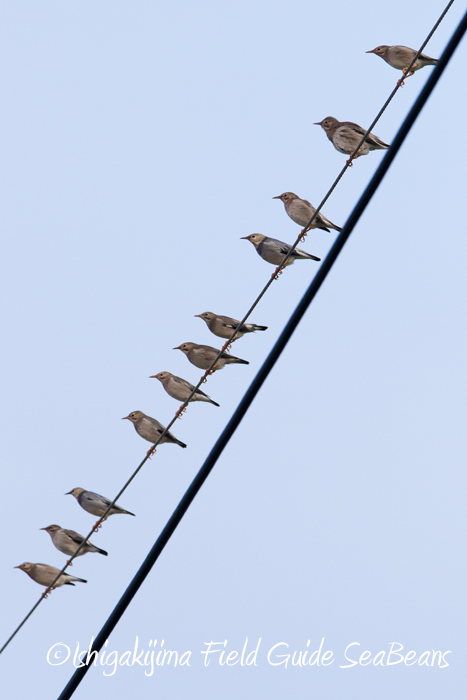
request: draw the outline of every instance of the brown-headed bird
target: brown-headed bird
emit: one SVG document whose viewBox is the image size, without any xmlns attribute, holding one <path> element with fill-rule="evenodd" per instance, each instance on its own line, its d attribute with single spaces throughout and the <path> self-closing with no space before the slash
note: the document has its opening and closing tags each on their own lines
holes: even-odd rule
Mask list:
<svg viewBox="0 0 467 700">
<path fill-rule="evenodd" d="M 166 428 L 158 421 L 140 411 L 135 411 L 123 418 L 128 420 L 133 424 L 136 431 L 141 437 L 153 444 L 157 442 Z M 183 448 L 187 448 L 187 445 L 178 439 L 171 433 L 167 432 L 164 437 L 160 440 L 159 445 L 166 443 L 176 444 Z M 147 454 L 148 457 L 156 450 L 152 447 Z"/>
<path fill-rule="evenodd" d="M 180 350 L 186 355 L 188 360 L 197 367 L 203 370 L 207 370 L 211 365 L 218 355 L 220 351 L 210 346 L 197 344 L 190 342 L 186 342 L 174 348 Z M 228 364 L 244 364 L 248 366 L 249 362 L 231 355 L 226 352 L 221 352 L 220 356 L 217 360 L 212 371 L 223 369 Z"/>
<path fill-rule="evenodd" d="M 398 70 L 405 71 L 409 66 L 417 54 L 415 50 L 405 46 L 399 45 L 387 46 L 389 45 L 381 45 L 365 53 L 372 53 L 380 57 L 392 67 Z M 438 59 L 431 58 L 425 54 L 421 53 L 405 77 L 406 78 L 410 77 L 418 70 L 426 66 L 432 66 L 437 65 Z M 401 78 L 398 82 L 400 86 L 404 84 L 404 79 Z"/>
<path fill-rule="evenodd" d="M 46 531 L 50 536 L 55 547 L 60 551 L 68 556 L 73 556 L 78 548 L 85 539 L 83 536 L 71 530 L 61 528 L 59 525 L 54 524 L 40 529 Z M 89 541 L 87 541 L 78 553 L 78 557 L 90 552 L 96 552 L 106 556 L 109 554 L 104 550 L 97 547 Z M 66 562 L 71 566 L 73 562 Z"/>
<path fill-rule="evenodd" d="M 267 326 L 261 326 L 250 323 L 246 323 L 242 324 L 237 320 L 230 317 L 215 314 L 211 312 L 203 312 L 202 314 L 194 315 L 205 321 L 210 331 L 215 335 L 224 339 L 229 339 L 235 329 L 236 332 L 235 340 L 240 338 L 247 334 L 257 331 L 263 331 L 267 330 Z"/>
<path fill-rule="evenodd" d="M 301 199 L 299 196 L 292 192 L 285 192 L 280 195 L 272 198 L 275 199 L 280 199 L 284 204 L 286 212 L 294 222 L 303 227 L 303 234 L 307 230 L 316 228 L 330 232 L 330 228 L 340 232 L 342 228 L 335 225 L 320 212 L 318 214 L 308 228 L 308 225 L 316 210 L 308 200 Z"/>
<path fill-rule="evenodd" d="M 185 402 L 187 400 L 194 388 L 194 385 L 183 379 L 174 375 L 169 372 L 164 371 L 150 377 L 151 378 L 155 378 L 159 380 L 167 393 L 173 398 L 179 401 Z M 200 401 L 207 402 L 219 407 L 219 404 L 214 401 L 202 391 L 198 388 L 190 399 L 190 402 Z"/>
<path fill-rule="evenodd" d="M 23 571 L 34 581 L 40 585 L 47 587 L 45 589 L 49 588 L 57 576 L 60 572 L 60 569 L 52 566 L 41 563 L 25 562 L 15 567 Z M 73 581 L 87 583 L 86 580 L 63 573 L 53 585 L 53 589 L 54 589 L 63 585 L 74 585 Z M 43 597 L 47 597 L 44 591 Z"/>
<path fill-rule="evenodd" d="M 362 138 L 367 131 L 357 124 L 350 121 L 340 122 L 333 117 L 327 117 L 320 122 L 314 123 L 323 127 L 328 138 L 339 152 L 350 155 L 355 159 L 361 156 L 366 155 L 372 150 L 388 149 L 389 145 L 385 143 L 378 137 L 370 132 L 356 154 L 355 152 Z M 346 163 L 351 167 L 352 163 L 349 158 Z"/>
</svg>

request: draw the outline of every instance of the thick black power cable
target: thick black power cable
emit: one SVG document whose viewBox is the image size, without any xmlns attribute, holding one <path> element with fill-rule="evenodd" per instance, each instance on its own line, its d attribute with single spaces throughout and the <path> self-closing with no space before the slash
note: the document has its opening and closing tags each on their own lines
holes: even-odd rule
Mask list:
<svg viewBox="0 0 467 700">
<path fill-rule="evenodd" d="M 344 227 L 262 366 L 204 463 L 195 477 L 141 566 L 95 639 L 91 651 L 99 652 L 139 589 L 216 463 L 281 354 L 297 326 L 326 278 L 334 263 L 393 161 L 415 121 L 426 103 L 467 29 L 467 12 L 451 38 L 437 65 L 403 123 L 370 182 L 349 217 Z M 90 667 L 85 665 L 77 669 L 57 700 L 67 700 L 71 697 Z"/>
</svg>

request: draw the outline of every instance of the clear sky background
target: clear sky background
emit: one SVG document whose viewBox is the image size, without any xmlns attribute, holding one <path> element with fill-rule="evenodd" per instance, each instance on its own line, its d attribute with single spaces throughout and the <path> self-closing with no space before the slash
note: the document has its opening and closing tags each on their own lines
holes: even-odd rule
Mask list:
<svg viewBox="0 0 467 700">
<path fill-rule="evenodd" d="M 86 535 L 95 519 L 64 494 L 77 485 L 113 498 L 149 447 L 121 417 L 139 409 L 167 424 L 178 406 L 149 375 L 166 369 L 195 383 L 201 375 L 174 347 L 187 340 L 221 347 L 196 314 L 208 310 L 241 318 L 273 270 L 242 237 L 257 231 L 293 243 L 299 230 L 273 196 L 289 189 L 317 205 L 345 162 L 314 123 L 329 115 L 368 126 L 400 76 L 368 50 L 382 43 L 419 46 L 443 9 L 444 0 L 336 3 L 259 1 L 211 2 L 8 0 L 2 3 L 0 30 L 2 110 L 2 346 L 1 459 L 3 467 L 2 643 L 40 596 L 42 589 L 14 566 L 29 560 L 61 567 L 65 560 L 40 528 L 55 522 Z M 465 475 L 466 374 L 465 75 L 467 45 L 464 41 L 307 315 L 180 527 L 109 641 L 108 650 L 148 649 L 149 640 L 165 640 L 165 648 L 193 652 L 190 667 L 160 667 L 148 679 L 140 667 L 121 668 L 109 679 L 93 667 L 75 696 L 82 699 L 150 697 L 215 699 L 309 697 L 369 700 L 461 698 L 465 661 Z M 275 282 L 250 319 L 270 330 L 239 340 L 233 350 L 251 365 L 228 367 L 208 380 L 207 391 L 222 407 L 194 404 L 172 430 L 189 448 L 163 445 L 120 500 L 137 517 L 113 516 L 93 541 L 110 552 L 108 558 L 89 554 L 76 561 L 71 571 L 89 582 L 57 590 L 42 604 L 0 659 L 5 698 L 54 699 L 73 673 L 71 662 L 52 667 L 45 657 L 55 643 L 85 648 L 108 616 L 206 456 L 319 266 L 299 261 Z M 407 651 L 451 650 L 446 668 L 401 665 L 343 668 L 345 647 L 353 642 L 374 655 L 396 641 Z M 373 152 L 355 163 L 323 210 L 326 216 L 342 226 L 383 155 Z M 267 664 L 267 650 L 282 641 L 292 650 L 317 649 L 323 636 L 336 661 L 328 667 L 286 668 Z M 408 80 L 374 131 L 389 143 L 432 69 L 428 67 Z M 241 649 L 248 635 L 250 646 L 262 638 L 257 667 L 202 665 L 204 642 L 228 640 L 228 650 Z M 451 10 L 425 51 L 439 57 L 465 9 L 460 1 Z M 321 230 L 308 236 L 304 249 L 323 258 L 335 237 Z"/>
</svg>

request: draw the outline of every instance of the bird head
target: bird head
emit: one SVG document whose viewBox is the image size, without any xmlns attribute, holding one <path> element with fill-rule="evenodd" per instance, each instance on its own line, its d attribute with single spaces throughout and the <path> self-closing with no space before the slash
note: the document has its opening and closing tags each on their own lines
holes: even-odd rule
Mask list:
<svg viewBox="0 0 467 700">
<path fill-rule="evenodd" d="M 19 565 L 12 568 L 17 568 L 22 570 L 26 572 L 26 573 L 30 572 L 34 564 L 30 562 L 25 562 L 20 565 Z"/>
<path fill-rule="evenodd" d="M 180 345 L 172 349 L 178 349 L 187 354 L 194 348 L 196 344 L 191 342 L 186 342 Z"/>
<path fill-rule="evenodd" d="M 243 239 L 248 240 L 256 247 L 267 237 L 263 235 L 258 233 L 255 233 L 248 236 L 242 237 L 240 238 Z"/>
<path fill-rule="evenodd" d="M 136 423 L 140 418 L 144 417 L 144 414 L 140 411 L 133 411 L 135 412 L 131 412 L 128 416 L 121 418 L 123 419 L 127 419 L 131 421 L 132 423 Z"/>
<path fill-rule="evenodd" d="M 201 314 L 195 315 L 195 317 L 198 317 L 206 321 L 207 322 L 211 321 L 215 316 L 215 314 L 211 312 L 204 312 Z"/>
<path fill-rule="evenodd" d="M 328 131 L 332 129 L 336 126 L 337 126 L 339 122 L 334 118 L 329 116 L 324 119 L 320 122 L 314 123 L 316 125 L 321 125 L 324 130 Z"/>
<path fill-rule="evenodd" d="M 279 199 L 284 202 L 291 201 L 298 198 L 298 197 L 295 193 L 291 192 L 285 192 L 281 194 L 281 195 L 273 197 L 273 199 Z"/>
<path fill-rule="evenodd" d="M 39 529 L 42 530 L 46 531 L 50 534 L 52 534 L 56 532 L 62 528 L 59 525 L 53 524 L 46 527 Z"/>
<path fill-rule="evenodd" d="M 74 488 L 69 492 L 68 492 L 64 495 L 72 495 L 76 498 L 78 498 L 82 492 L 83 493 L 85 490 L 85 489 L 77 487 L 75 488 Z"/>
<path fill-rule="evenodd" d="M 171 373 L 163 371 L 155 375 L 150 376 L 150 378 L 155 378 L 162 382 L 165 379 L 171 376 Z"/>
<path fill-rule="evenodd" d="M 384 56 L 389 48 L 391 48 L 387 45 L 380 45 L 374 49 L 366 52 L 367 53 L 373 53 L 380 56 Z"/>
</svg>

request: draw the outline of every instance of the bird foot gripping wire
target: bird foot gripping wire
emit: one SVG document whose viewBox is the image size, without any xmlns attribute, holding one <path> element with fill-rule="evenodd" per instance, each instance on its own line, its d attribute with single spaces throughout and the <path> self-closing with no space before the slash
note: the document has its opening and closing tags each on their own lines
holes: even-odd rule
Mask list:
<svg viewBox="0 0 467 700">
<path fill-rule="evenodd" d="M 305 239 L 308 233 L 311 229 L 303 228 L 300 234 L 300 242 L 304 243 L 305 241 Z"/>
<path fill-rule="evenodd" d="M 222 348 L 222 351 L 225 352 L 229 352 L 231 351 L 232 343 L 233 341 L 229 342 L 226 342 Z"/>
<path fill-rule="evenodd" d="M 405 84 L 405 80 L 410 77 L 414 75 L 414 70 L 408 71 L 406 75 L 405 72 L 409 69 L 404 67 L 403 72 L 401 79 L 397 81 L 397 85 L 402 88 Z"/>
<path fill-rule="evenodd" d="M 183 415 L 187 409 L 188 406 L 184 406 L 184 404 L 182 404 L 178 410 L 177 410 L 175 415 L 176 415 L 177 418 L 181 419 Z"/>
<path fill-rule="evenodd" d="M 67 561 L 66 564 L 68 566 L 72 566 L 73 564 L 72 560 L 71 559 Z"/>
<path fill-rule="evenodd" d="M 50 593 L 51 593 L 53 589 L 49 588 L 47 588 L 42 595 L 42 599 L 46 599 Z"/>
<path fill-rule="evenodd" d="M 94 525 L 92 529 L 92 531 L 97 533 L 100 528 L 102 527 L 102 523 L 99 522 L 99 519 Z"/>
<path fill-rule="evenodd" d="M 150 459 L 152 456 L 156 451 L 156 447 L 153 446 L 153 447 L 148 450 L 146 457 Z"/>
<path fill-rule="evenodd" d="M 280 266 L 278 266 L 275 271 L 271 276 L 272 279 L 277 280 L 278 280 L 283 271 L 283 269 L 280 269 Z"/>
</svg>

